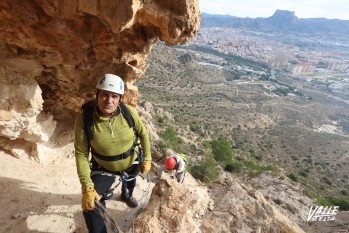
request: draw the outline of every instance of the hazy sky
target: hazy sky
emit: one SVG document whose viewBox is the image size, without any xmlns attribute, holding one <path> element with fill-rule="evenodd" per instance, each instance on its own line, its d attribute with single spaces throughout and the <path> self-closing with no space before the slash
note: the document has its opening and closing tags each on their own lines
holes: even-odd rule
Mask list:
<svg viewBox="0 0 349 233">
<path fill-rule="evenodd" d="M 259 17 L 271 17 L 276 9 L 294 11 L 296 16 L 299 18 L 317 18 L 324 17 L 330 19 L 342 19 L 349 20 L 349 0 L 199 0 L 201 12 L 216 14 L 228 14 L 233 16 L 254 18 Z"/>
</svg>

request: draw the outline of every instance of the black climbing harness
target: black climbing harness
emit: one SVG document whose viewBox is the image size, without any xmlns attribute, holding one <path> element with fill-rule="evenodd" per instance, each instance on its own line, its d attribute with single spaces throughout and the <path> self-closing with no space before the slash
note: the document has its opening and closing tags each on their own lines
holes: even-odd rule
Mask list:
<svg viewBox="0 0 349 233">
<path fill-rule="evenodd" d="M 115 161 L 122 160 L 127 158 L 135 152 L 141 153 L 141 148 L 138 142 L 138 136 L 135 122 L 132 116 L 124 102 L 120 102 L 119 105 L 120 113 L 125 117 L 127 121 L 129 126 L 133 129 L 134 135 L 134 141 L 131 147 L 126 152 L 117 155 L 107 156 L 100 154 L 94 151 L 89 142 L 93 139 L 93 129 L 92 131 L 93 125 L 93 114 L 97 105 L 96 99 L 92 99 L 82 104 L 83 117 L 84 127 L 84 131 L 87 138 L 88 145 L 88 149 L 91 150 L 92 155 L 97 158 L 106 161 Z M 138 146 L 138 151 L 134 149 Z"/>
</svg>

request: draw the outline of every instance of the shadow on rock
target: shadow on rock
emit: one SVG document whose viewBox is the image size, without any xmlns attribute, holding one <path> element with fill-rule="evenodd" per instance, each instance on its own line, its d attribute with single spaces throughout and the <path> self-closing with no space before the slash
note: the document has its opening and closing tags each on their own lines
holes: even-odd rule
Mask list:
<svg viewBox="0 0 349 233">
<path fill-rule="evenodd" d="M 2 206 L 1 217 L 0 232 L 14 233 L 21 232 L 73 232 L 80 226 L 84 226 L 83 218 L 80 207 L 80 201 L 81 195 L 75 194 L 59 194 L 38 192 L 30 189 L 35 183 L 25 182 L 19 180 L 1 177 L 0 180 L 0 187 L 1 191 L 0 198 L 0 205 Z"/>
</svg>

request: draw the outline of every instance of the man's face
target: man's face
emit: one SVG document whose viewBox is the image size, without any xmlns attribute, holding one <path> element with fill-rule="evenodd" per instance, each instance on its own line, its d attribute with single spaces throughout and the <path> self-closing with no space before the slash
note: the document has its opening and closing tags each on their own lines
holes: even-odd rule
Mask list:
<svg viewBox="0 0 349 233">
<path fill-rule="evenodd" d="M 120 96 L 119 94 L 103 90 L 99 90 L 98 93 L 98 107 L 104 117 L 109 117 L 114 113 L 116 109 L 119 104 L 120 100 Z"/>
</svg>

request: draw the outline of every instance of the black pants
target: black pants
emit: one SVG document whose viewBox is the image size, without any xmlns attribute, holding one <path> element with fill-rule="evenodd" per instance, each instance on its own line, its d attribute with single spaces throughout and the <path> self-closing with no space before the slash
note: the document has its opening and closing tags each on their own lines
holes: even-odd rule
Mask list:
<svg viewBox="0 0 349 233">
<path fill-rule="evenodd" d="M 102 217 L 100 215 L 97 210 L 93 210 L 89 211 L 83 211 L 84 218 L 88 229 L 90 233 L 107 233 L 107 229 Z M 109 191 L 116 178 L 119 176 L 111 176 L 98 174 L 94 174 L 96 175 L 91 176 L 92 182 L 93 180 L 95 190 L 99 194 L 105 193 Z M 134 164 L 124 171 L 129 175 L 129 178 L 135 178 L 125 183 L 129 192 L 129 196 L 132 196 L 133 191 L 136 184 L 136 177 L 139 172 L 139 164 Z M 106 171 L 112 173 L 104 169 L 97 165 L 97 168 L 92 160 L 91 169 L 97 170 L 95 169 Z M 106 206 L 105 200 L 101 199 L 100 202 L 105 208 Z M 126 189 L 123 182 L 122 184 L 122 190 Z M 113 174 L 117 175 L 121 173 L 115 171 Z"/>
</svg>

